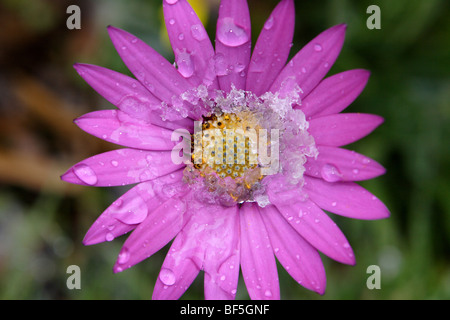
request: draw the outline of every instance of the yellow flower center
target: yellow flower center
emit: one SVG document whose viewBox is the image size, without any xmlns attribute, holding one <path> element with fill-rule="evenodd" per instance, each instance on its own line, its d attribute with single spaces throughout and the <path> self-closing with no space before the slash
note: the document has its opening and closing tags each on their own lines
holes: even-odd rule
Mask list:
<svg viewBox="0 0 450 320">
<path fill-rule="evenodd" d="M 244 111 L 237 114 L 231 113 L 213 114 L 209 116 L 204 116 L 201 125 L 201 131 L 194 133 L 191 141 L 193 170 L 200 176 L 205 178 L 205 182 L 211 192 L 215 191 L 222 186 L 235 201 L 245 201 L 248 191 L 258 182 L 263 178 L 258 162 L 257 143 L 257 133 L 260 128 L 258 124 L 258 118 L 252 113 L 248 111 Z"/>
</svg>

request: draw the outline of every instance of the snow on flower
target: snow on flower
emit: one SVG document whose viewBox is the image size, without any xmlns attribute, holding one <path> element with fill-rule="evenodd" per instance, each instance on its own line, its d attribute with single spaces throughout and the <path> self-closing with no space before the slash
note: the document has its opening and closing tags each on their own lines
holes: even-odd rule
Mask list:
<svg viewBox="0 0 450 320">
<path fill-rule="evenodd" d="M 246 1 L 221 0 L 214 48 L 202 24 L 186 0 L 164 0 L 163 5 L 165 20 L 176 61 L 172 64 L 138 38 L 115 27 L 107 28 L 114 46 L 134 78 L 95 65 L 75 64 L 75 70 L 101 95 L 119 109 L 90 112 L 74 121 L 86 132 L 125 148 L 96 155 L 73 166 L 61 178 L 68 182 L 95 187 L 134 185 L 101 214 L 86 234 L 84 244 L 89 245 L 112 240 L 131 231 L 118 256 L 114 271 L 120 272 L 146 259 L 173 240 L 156 282 L 153 299 L 179 299 L 200 272 L 204 272 L 205 299 L 235 299 L 240 269 L 251 299 L 280 299 L 276 259 L 299 284 L 320 294 L 325 292 L 326 276 L 319 252 L 341 263 L 354 265 L 355 258 L 348 240 L 324 210 L 347 217 L 359 219 L 381 219 L 389 216 L 388 210 L 380 200 L 355 182 L 383 175 L 385 169 L 373 159 L 341 147 L 363 138 L 383 122 L 381 117 L 369 114 L 341 113 L 361 93 L 369 78 L 368 70 L 354 69 L 324 78 L 340 53 L 344 40 L 346 25 L 337 25 L 321 33 L 288 61 L 294 29 L 294 0 L 281 0 L 265 23 L 252 53 L 250 17 Z M 184 132 L 178 139 L 173 139 L 173 131 Z M 174 151 L 183 161 L 173 161 Z M 179 140 L 186 140 L 183 148 Z"/>
</svg>

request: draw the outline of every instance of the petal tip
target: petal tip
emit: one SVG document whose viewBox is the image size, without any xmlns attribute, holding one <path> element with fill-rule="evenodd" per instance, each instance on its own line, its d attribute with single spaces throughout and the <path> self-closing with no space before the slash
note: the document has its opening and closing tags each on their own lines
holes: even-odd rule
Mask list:
<svg viewBox="0 0 450 320">
<path fill-rule="evenodd" d="M 78 180 L 75 174 L 74 173 L 72 168 L 71 168 L 59 177 L 63 181 L 71 183 L 78 183 Z"/>
</svg>

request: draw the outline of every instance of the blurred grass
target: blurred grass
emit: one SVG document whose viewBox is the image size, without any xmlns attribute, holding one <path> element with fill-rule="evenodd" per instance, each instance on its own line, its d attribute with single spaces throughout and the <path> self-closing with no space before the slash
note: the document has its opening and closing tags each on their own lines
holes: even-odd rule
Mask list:
<svg viewBox="0 0 450 320">
<path fill-rule="evenodd" d="M 0 299 L 149 299 L 165 250 L 129 270 L 113 275 L 112 268 L 124 237 L 109 243 L 86 247 L 81 244 L 83 236 L 95 219 L 125 188 L 108 189 L 71 186 L 58 180 L 59 176 L 70 166 L 88 156 L 115 148 L 78 130 L 70 121 L 87 112 L 111 106 L 76 75 L 71 66 L 76 62 L 94 63 L 129 74 L 107 37 L 106 26 L 111 24 L 136 34 L 169 59 L 174 59 L 162 32 L 161 2 L 150 0 L 19 1 L 0 0 L 0 217 Z M 344 48 L 330 74 L 356 68 L 367 68 L 373 73 L 364 92 L 347 111 L 380 114 L 386 122 L 368 137 L 348 147 L 375 159 L 387 168 L 387 175 L 361 184 L 383 200 L 392 212 L 390 219 L 379 221 L 359 221 L 331 215 L 346 235 L 355 251 L 357 265 L 353 267 L 342 265 L 322 256 L 327 272 L 327 291 L 323 297 L 302 288 L 280 267 L 282 299 L 450 299 L 450 104 L 450 2 L 445 0 L 401 0 L 395 1 L 319 0 L 315 1 L 296 1 L 296 30 L 292 55 L 320 32 L 333 25 L 345 22 L 348 26 Z M 277 1 L 250 0 L 254 44 L 264 22 Z M 66 9 L 69 4 L 79 4 L 82 14 L 82 29 L 70 31 L 65 27 Z M 67 267 L 73 264 L 80 266 L 82 273 L 82 290 L 67 290 Z M 366 288 L 367 267 L 374 264 L 381 267 L 381 290 L 370 290 Z M 381 8 L 381 30 L 368 30 L 366 8 L 374 3 Z M 182 299 L 203 299 L 202 273 Z M 210 1 L 207 27 L 210 36 L 214 38 L 217 1 Z M 237 298 L 247 299 L 248 295 L 241 279 Z"/>
</svg>

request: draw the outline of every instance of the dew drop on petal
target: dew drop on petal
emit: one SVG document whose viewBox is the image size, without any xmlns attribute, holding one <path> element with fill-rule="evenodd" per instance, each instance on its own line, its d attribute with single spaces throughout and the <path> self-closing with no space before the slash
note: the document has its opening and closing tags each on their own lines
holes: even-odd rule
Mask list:
<svg viewBox="0 0 450 320">
<path fill-rule="evenodd" d="M 165 2 L 171 5 L 175 4 L 179 1 L 177 0 L 165 0 Z"/>
<path fill-rule="evenodd" d="M 234 70 L 237 74 L 238 73 L 244 70 L 245 69 L 245 65 L 240 63 L 237 63 L 234 68 Z"/>
<path fill-rule="evenodd" d="M 129 251 L 125 246 L 120 252 L 118 256 L 118 258 L 117 262 L 120 264 L 124 264 L 129 261 L 130 255 Z"/>
<path fill-rule="evenodd" d="M 266 21 L 264 25 L 264 29 L 269 30 L 273 27 L 274 23 L 274 19 L 273 16 L 270 16 L 268 20 Z"/>
<path fill-rule="evenodd" d="M 129 96 L 126 96 L 119 102 L 118 107 L 124 112 L 132 115 L 137 114 L 143 114 L 147 111 L 148 107 L 146 103 L 142 101 L 138 98 L 132 95 L 127 95 Z"/>
<path fill-rule="evenodd" d="M 109 242 L 113 240 L 114 239 L 114 235 L 113 234 L 109 232 L 109 233 L 106 234 L 105 239 L 105 240 Z"/>
<path fill-rule="evenodd" d="M 192 76 L 194 72 L 194 64 L 191 58 L 191 54 L 185 51 L 178 52 L 176 62 L 176 63 L 178 67 L 178 71 L 183 77 L 188 78 Z"/>
<path fill-rule="evenodd" d="M 167 268 L 162 268 L 159 275 L 159 278 L 163 284 L 169 286 L 173 285 L 176 281 L 176 277 L 172 270 L 171 270 Z"/>
<path fill-rule="evenodd" d="M 74 167 L 74 172 L 77 177 L 85 183 L 89 185 L 95 185 L 98 181 L 98 180 L 97 176 L 92 168 L 87 165 L 83 164 L 79 164 Z"/>
<path fill-rule="evenodd" d="M 223 54 L 216 54 L 214 58 L 214 62 L 215 72 L 217 76 L 224 76 L 228 74 L 228 69 L 226 63 L 225 58 Z"/>
<path fill-rule="evenodd" d="M 267 289 L 264 294 L 265 296 L 269 298 L 272 297 L 272 292 L 268 289 Z"/>
<path fill-rule="evenodd" d="M 240 46 L 249 41 L 250 37 L 249 32 L 242 27 L 235 24 L 234 19 L 230 17 L 219 19 L 217 29 L 217 39 L 225 45 L 232 47 Z"/>
<path fill-rule="evenodd" d="M 314 49 L 317 53 L 318 52 L 322 51 L 322 46 L 320 44 L 316 44 L 314 45 Z"/>
<path fill-rule="evenodd" d="M 175 24 L 175 20 L 174 19 L 170 19 L 169 22 L 170 25 L 174 25 Z"/>
<path fill-rule="evenodd" d="M 326 164 L 322 167 L 321 171 L 321 175 L 324 180 L 328 182 L 336 182 L 342 180 L 342 175 L 338 169 L 334 165 L 330 164 Z"/>
<path fill-rule="evenodd" d="M 204 28 L 199 24 L 196 24 L 191 26 L 191 33 L 194 39 L 198 41 L 201 41 L 207 38 L 207 34 Z"/>
</svg>

